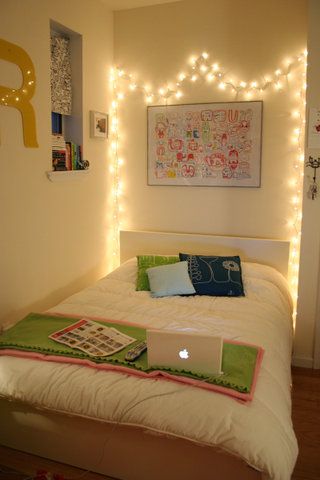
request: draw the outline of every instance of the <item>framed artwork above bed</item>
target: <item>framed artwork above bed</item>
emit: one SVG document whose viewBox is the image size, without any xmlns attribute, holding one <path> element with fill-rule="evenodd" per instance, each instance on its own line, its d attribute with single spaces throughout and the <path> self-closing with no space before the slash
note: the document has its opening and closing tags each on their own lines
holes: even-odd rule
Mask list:
<svg viewBox="0 0 320 480">
<path fill-rule="evenodd" d="M 190 104 L 163 106 L 148 106 L 148 185 L 195 186 L 217 186 L 260 187 L 261 140 L 262 124 L 262 101 Z"/>
</svg>

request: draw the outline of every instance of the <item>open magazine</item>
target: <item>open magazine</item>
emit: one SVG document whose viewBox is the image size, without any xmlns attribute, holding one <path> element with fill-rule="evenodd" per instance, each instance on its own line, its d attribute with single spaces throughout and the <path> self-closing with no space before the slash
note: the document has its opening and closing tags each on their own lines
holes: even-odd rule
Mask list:
<svg viewBox="0 0 320 480">
<path fill-rule="evenodd" d="M 75 323 L 50 335 L 49 338 L 56 341 L 69 346 L 73 348 L 77 348 L 90 355 L 98 357 L 111 355 L 121 350 L 136 340 L 135 338 L 126 335 L 114 328 L 105 326 L 84 318 Z"/>
</svg>

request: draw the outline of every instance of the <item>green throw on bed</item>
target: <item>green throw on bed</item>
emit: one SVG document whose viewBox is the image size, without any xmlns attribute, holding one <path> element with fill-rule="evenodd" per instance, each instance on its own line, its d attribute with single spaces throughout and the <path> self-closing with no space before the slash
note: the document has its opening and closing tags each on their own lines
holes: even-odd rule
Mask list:
<svg viewBox="0 0 320 480">
<path fill-rule="evenodd" d="M 31 313 L 0 336 L 0 349 L 10 349 L 41 353 L 47 355 L 55 355 L 89 360 L 95 363 L 109 363 L 139 370 L 147 373 L 156 369 L 148 368 L 146 351 L 134 362 L 125 361 L 126 352 L 134 346 L 138 341 L 145 340 L 146 336 L 146 329 L 117 323 L 93 320 L 107 327 L 113 327 L 124 333 L 137 339 L 137 341 L 118 352 L 107 357 L 93 357 L 81 351 L 51 340 L 48 336 L 55 332 L 75 323 L 80 318 L 73 318 L 60 316 Z M 259 348 L 246 345 L 229 343 L 225 340 L 223 348 L 222 368 L 223 374 L 210 377 L 206 382 L 233 389 L 242 393 L 250 393 L 254 375 Z M 174 375 L 180 375 L 201 380 L 205 379 L 206 375 L 195 374 L 189 371 L 178 371 L 167 368 L 162 369 Z"/>
</svg>

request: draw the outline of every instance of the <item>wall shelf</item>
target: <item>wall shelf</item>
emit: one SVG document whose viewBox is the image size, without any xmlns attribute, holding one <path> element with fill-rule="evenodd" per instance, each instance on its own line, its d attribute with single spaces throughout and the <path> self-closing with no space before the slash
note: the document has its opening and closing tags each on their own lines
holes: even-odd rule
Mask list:
<svg viewBox="0 0 320 480">
<path fill-rule="evenodd" d="M 47 171 L 46 173 L 47 177 L 51 182 L 72 181 L 82 179 L 88 174 L 90 170 L 88 169 L 84 169 L 86 170 L 81 170 L 59 171 Z"/>
</svg>

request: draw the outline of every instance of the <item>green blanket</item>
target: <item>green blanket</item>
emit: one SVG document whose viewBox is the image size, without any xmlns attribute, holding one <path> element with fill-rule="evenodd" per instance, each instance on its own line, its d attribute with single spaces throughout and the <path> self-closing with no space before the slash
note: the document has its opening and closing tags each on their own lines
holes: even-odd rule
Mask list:
<svg viewBox="0 0 320 480">
<path fill-rule="evenodd" d="M 81 351 L 62 344 L 48 338 L 51 334 L 76 322 L 78 318 L 31 313 L 0 336 L 0 349 L 12 349 L 58 356 L 89 360 L 95 363 L 109 363 L 116 365 L 139 370 L 146 373 L 150 373 L 156 369 L 148 368 L 146 351 L 134 362 L 127 362 L 125 358 L 126 352 L 135 345 L 135 342 L 119 352 L 107 357 L 93 357 Z M 245 394 L 250 393 L 254 378 L 257 360 L 262 350 L 257 347 L 240 344 L 229 343 L 225 341 L 223 346 L 222 369 L 224 374 L 210 377 L 206 382 L 232 389 Z M 124 333 L 137 339 L 137 342 L 146 338 L 146 329 L 123 324 L 93 320 L 106 326 L 113 327 Z M 167 368 L 162 369 L 173 375 L 181 375 L 185 377 L 202 380 L 208 376 L 193 373 L 189 371 L 178 371 Z"/>
</svg>

